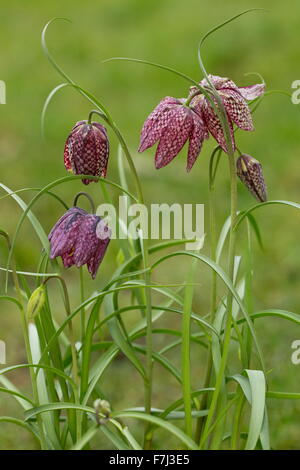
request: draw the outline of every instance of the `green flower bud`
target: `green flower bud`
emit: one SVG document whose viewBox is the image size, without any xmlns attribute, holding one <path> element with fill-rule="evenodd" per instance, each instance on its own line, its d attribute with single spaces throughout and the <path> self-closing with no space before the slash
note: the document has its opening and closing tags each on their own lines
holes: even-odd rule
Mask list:
<svg viewBox="0 0 300 470">
<path fill-rule="evenodd" d="M 111 413 L 111 407 L 109 402 L 105 400 L 101 399 L 98 399 L 94 401 L 93 405 L 96 412 L 96 420 L 98 424 L 104 424 L 105 420 L 108 419 Z M 104 415 L 104 419 L 102 416 L 99 415 Z"/>
<path fill-rule="evenodd" d="M 41 310 L 45 302 L 45 287 L 43 283 L 41 286 L 34 290 L 30 298 L 29 299 L 27 306 L 27 315 L 28 321 L 32 321 L 32 320 Z"/>
</svg>

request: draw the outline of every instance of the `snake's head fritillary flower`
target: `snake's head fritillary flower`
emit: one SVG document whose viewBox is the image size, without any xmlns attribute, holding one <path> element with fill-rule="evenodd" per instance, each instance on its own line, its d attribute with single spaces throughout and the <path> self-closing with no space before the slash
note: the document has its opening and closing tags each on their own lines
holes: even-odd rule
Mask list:
<svg viewBox="0 0 300 470">
<path fill-rule="evenodd" d="M 109 143 L 107 135 L 106 128 L 100 124 L 96 122 L 79 121 L 73 128 L 67 139 L 64 150 L 64 162 L 66 169 L 76 175 L 84 174 L 102 177 L 106 176 L 109 153 Z M 83 179 L 83 184 L 88 184 L 93 180 Z"/>
<path fill-rule="evenodd" d="M 152 146 L 159 141 L 156 152 L 155 159 L 155 167 L 159 169 L 169 164 L 180 151 L 188 139 L 189 141 L 188 153 L 187 160 L 187 171 L 190 171 L 200 152 L 202 145 L 204 139 L 208 138 L 208 132 L 201 114 L 196 112 L 192 109 L 185 105 L 185 99 L 178 99 L 171 97 L 165 97 L 147 118 L 143 126 L 141 133 L 140 145 L 138 151 L 142 152 Z"/>
<path fill-rule="evenodd" d="M 263 202 L 267 201 L 267 192 L 262 170 L 262 167 L 259 161 L 258 161 L 249 155 L 243 154 L 238 158 L 236 163 L 237 173 L 240 179 L 245 185 L 251 193 L 258 201 Z"/>
<path fill-rule="evenodd" d="M 265 84 L 260 84 L 244 87 L 238 87 L 231 79 L 212 75 L 209 76 L 210 81 L 219 94 L 225 109 L 227 116 L 230 130 L 232 149 L 235 150 L 235 143 L 233 129 L 233 124 L 245 131 L 254 131 L 251 113 L 249 108 L 247 102 L 255 99 L 263 94 L 265 89 Z M 201 111 L 206 124 L 209 131 L 224 151 L 228 154 L 228 147 L 221 122 L 209 100 L 203 95 L 199 95 L 194 98 L 191 103 L 196 109 Z M 209 87 L 210 85 L 206 79 L 199 82 L 202 87 Z M 212 98 L 217 110 L 219 106 L 215 98 Z M 194 93 L 195 87 L 191 87 L 190 93 Z"/>
<path fill-rule="evenodd" d="M 95 278 L 98 268 L 104 256 L 110 240 L 111 232 L 105 221 L 98 216 L 93 214 L 89 214 L 85 211 L 77 207 L 72 207 L 60 218 L 51 231 L 48 238 L 49 238 L 51 248 L 50 253 L 50 258 L 53 259 L 60 256 L 65 267 L 69 267 L 73 265 L 79 267 L 86 264 L 89 271 L 93 279 Z"/>
</svg>

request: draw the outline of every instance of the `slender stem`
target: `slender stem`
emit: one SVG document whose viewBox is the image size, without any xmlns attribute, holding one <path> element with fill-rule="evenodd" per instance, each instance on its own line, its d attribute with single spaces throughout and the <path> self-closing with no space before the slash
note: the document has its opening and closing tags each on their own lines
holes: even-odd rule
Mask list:
<svg viewBox="0 0 300 470">
<path fill-rule="evenodd" d="M 21 317 L 21 321 L 26 352 L 27 358 L 29 364 L 33 364 L 33 360 L 30 345 L 27 320 L 23 302 L 23 298 L 16 269 L 15 263 L 13 260 L 12 265 L 12 274 L 14 285 L 16 290 L 17 296 L 19 302 Z M 36 407 L 39 405 L 39 397 L 36 378 L 36 374 L 34 368 L 30 366 L 29 370 L 31 381 L 33 396 Z M 37 416 L 37 420 L 39 431 L 39 437 L 41 445 L 41 450 L 46 450 L 48 447 L 46 443 L 45 433 L 41 416 Z M 0 230 L 0 235 L 6 239 L 9 250 L 11 247 L 10 238 L 4 231 Z"/>
<path fill-rule="evenodd" d="M 153 366 L 152 351 L 153 347 L 152 342 L 152 317 L 151 294 L 151 289 L 147 287 L 145 288 L 146 302 L 146 366 L 147 378 L 145 382 L 145 412 L 151 415 L 152 393 L 152 384 Z M 144 449 L 150 450 L 152 441 L 152 428 L 149 422 L 145 429 L 144 444 Z M 148 247 L 144 239 L 144 268 L 149 267 L 148 252 Z M 145 281 L 146 285 L 151 285 L 150 273 L 148 270 L 145 274 Z"/>
<path fill-rule="evenodd" d="M 233 418 L 232 430 L 231 443 L 231 450 L 234 450 L 238 448 L 239 432 L 240 427 L 240 423 L 243 407 L 245 402 L 245 398 L 243 393 L 239 388 L 236 396 L 238 401 L 236 405 L 236 407 Z"/>
<path fill-rule="evenodd" d="M 82 306 L 80 315 L 81 321 L 81 344 L 83 344 L 85 337 L 85 308 L 83 307 Z M 84 288 L 83 268 L 82 267 L 82 266 L 79 268 L 80 280 L 80 293 L 81 303 L 82 305 L 85 299 Z"/>
<path fill-rule="evenodd" d="M 247 270 L 246 274 L 245 295 L 245 303 L 247 311 L 250 316 L 253 312 L 252 286 L 253 267 L 252 264 L 251 241 L 251 229 L 249 220 L 247 218 L 247 245 L 246 254 Z M 244 327 L 244 355 L 243 353 L 244 361 L 244 368 L 251 368 L 251 361 L 252 341 L 252 337 L 248 327 Z"/>
<path fill-rule="evenodd" d="M 77 193 L 74 199 L 73 206 L 76 206 L 79 198 L 80 196 L 84 196 L 89 200 L 91 207 L 92 214 L 95 214 L 96 211 L 94 202 L 90 195 L 88 193 L 84 192 L 80 192 L 78 193 Z"/>
<path fill-rule="evenodd" d="M 224 374 L 229 352 L 232 323 L 232 310 L 233 296 L 229 291 L 227 298 L 227 303 L 226 322 L 224 335 L 222 356 L 219 370 L 216 379 L 215 390 L 213 394 L 211 404 L 203 434 L 200 443 L 200 449 L 205 445 L 205 437 L 207 436 L 207 432 L 210 427 L 217 407 L 219 396 L 223 382 Z M 236 237 L 234 229 L 237 211 L 237 190 L 236 175 L 235 162 L 233 152 L 228 153 L 230 175 L 231 187 L 231 222 L 229 238 L 228 272 L 231 279 L 233 279 L 234 269 L 235 245 L 235 239 Z"/>
<path fill-rule="evenodd" d="M 182 365 L 182 385 L 185 416 L 185 431 L 188 436 L 192 437 L 192 421 L 191 398 L 191 380 L 190 347 L 191 325 L 191 315 L 193 295 L 193 286 L 192 284 L 196 270 L 197 264 L 197 260 L 193 258 L 187 280 L 188 285 L 186 285 L 185 290 L 182 319 L 182 359 L 181 357 Z"/>
<path fill-rule="evenodd" d="M 77 355 L 76 345 L 73 327 L 72 321 L 71 320 L 68 322 L 70 341 L 72 360 L 72 374 L 74 382 L 77 386 L 77 390 L 74 390 L 74 397 L 75 403 L 79 403 L 79 395 L 78 393 L 80 381 L 79 376 L 79 371 Z M 71 311 L 69 297 L 67 288 L 66 284 L 64 280 L 61 276 L 57 275 L 51 275 L 45 279 L 43 283 L 46 284 L 50 279 L 54 278 L 58 279 L 62 287 L 64 295 L 64 300 L 65 308 L 68 318 L 71 314 Z M 81 413 L 78 411 L 76 411 L 76 438 L 78 441 L 81 437 Z"/>
<path fill-rule="evenodd" d="M 201 94 L 201 92 L 198 88 L 196 91 L 189 96 L 186 100 L 184 104 L 184 106 L 189 107 L 190 104 L 193 99 L 194 98 L 200 94 Z"/>
<path fill-rule="evenodd" d="M 152 352 L 152 319 L 151 296 L 151 290 L 149 287 L 145 287 L 146 302 L 146 318 L 147 322 L 146 329 L 146 368 L 147 376 L 145 382 L 145 412 L 151 414 L 152 392 L 152 371 L 153 367 Z M 90 121 L 94 113 L 98 115 L 108 124 L 115 134 L 118 139 L 127 161 L 135 183 L 139 203 L 144 205 L 144 200 L 143 193 L 140 181 L 132 158 L 129 149 L 123 136 L 111 117 L 103 114 L 103 111 L 92 110 L 89 115 Z M 151 285 L 150 273 L 148 269 L 149 265 L 148 246 L 148 240 L 143 238 L 143 233 L 140 239 L 142 248 L 144 268 L 147 270 L 144 275 L 145 286 Z M 144 442 L 144 447 L 150 450 L 152 438 L 151 424 L 145 426 L 146 428 Z"/>
<path fill-rule="evenodd" d="M 237 397 L 235 397 L 230 401 L 229 401 L 223 409 L 218 415 L 215 421 L 212 425 L 210 429 L 208 431 L 206 436 L 204 436 L 204 441 L 206 438 L 214 429 L 219 423 L 219 422 L 223 420 L 224 416 L 226 416 L 227 413 L 231 407 L 231 406 L 237 402 Z"/>
<path fill-rule="evenodd" d="M 209 211 L 210 233 L 210 257 L 214 262 L 216 258 L 216 227 L 215 204 L 215 198 L 214 175 L 213 167 L 215 156 L 220 157 L 221 151 L 220 147 L 218 145 L 213 152 L 210 159 L 209 170 Z M 217 279 L 216 272 L 212 269 L 211 288 L 210 311 L 210 323 L 213 324 L 215 317 L 217 290 Z M 213 363 L 212 358 L 211 343 L 208 350 L 206 374 L 204 384 L 204 388 L 208 388 L 210 384 Z M 198 418 L 195 437 L 195 441 L 199 442 L 206 419 L 206 415 L 202 417 Z M 201 410 L 207 409 L 209 398 L 208 394 L 204 394 L 201 401 Z M 218 160 L 216 165 L 218 165 Z"/>
<path fill-rule="evenodd" d="M 222 150 L 218 146 L 213 153 L 211 159 L 210 175 L 209 184 L 209 204 L 210 226 L 210 230 L 211 244 L 210 246 L 211 258 L 214 262 L 216 259 L 216 225 L 215 202 L 215 190 L 214 181 L 215 175 L 213 172 L 213 166 L 215 154 L 219 160 L 219 158 Z M 211 303 L 210 320 L 213 324 L 215 317 L 216 305 L 217 289 L 217 285 L 216 281 L 217 279 L 216 272 L 212 269 L 211 292 Z M 216 165 L 218 165 L 218 159 Z"/>
<path fill-rule="evenodd" d="M 70 342 L 72 358 L 72 374 L 74 382 L 78 385 L 79 384 L 78 367 L 77 353 L 76 349 L 75 340 L 72 321 L 70 320 L 68 323 L 70 338 Z M 67 317 L 71 316 L 71 311 L 69 297 L 65 281 L 61 276 L 57 275 L 51 275 L 45 279 L 43 283 L 46 284 L 50 279 L 55 278 L 59 280 L 63 290 L 64 296 L 64 300 Z"/>
</svg>

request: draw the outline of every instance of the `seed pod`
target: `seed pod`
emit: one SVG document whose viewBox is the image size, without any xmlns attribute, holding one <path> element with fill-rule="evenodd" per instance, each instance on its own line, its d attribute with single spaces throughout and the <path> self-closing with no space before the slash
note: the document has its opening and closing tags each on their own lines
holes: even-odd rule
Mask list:
<svg viewBox="0 0 300 470">
<path fill-rule="evenodd" d="M 265 202 L 267 199 L 267 192 L 262 170 L 262 167 L 259 161 L 258 161 L 249 155 L 243 154 L 237 159 L 236 166 L 237 170 L 237 174 L 240 179 L 256 199 L 261 202 Z"/>
</svg>

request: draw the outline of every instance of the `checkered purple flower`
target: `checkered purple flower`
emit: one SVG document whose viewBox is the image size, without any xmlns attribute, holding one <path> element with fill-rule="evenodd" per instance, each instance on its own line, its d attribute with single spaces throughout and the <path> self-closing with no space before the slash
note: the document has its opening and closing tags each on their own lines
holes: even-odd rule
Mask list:
<svg viewBox="0 0 300 470">
<path fill-rule="evenodd" d="M 255 198 L 260 202 L 265 202 L 267 199 L 267 191 L 262 170 L 262 166 L 258 160 L 249 155 L 243 154 L 238 158 L 236 163 L 237 173 L 240 179 Z"/>
<path fill-rule="evenodd" d="M 231 140 L 233 150 L 235 150 L 235 143 L 233 129 L 233 124 L 243 130 L 250 131 L 254 130 L 251 114 L 247 102 L 260 96 L 264 93 L 265 87 L 263 83 L 245 87 L 239 87 L 230 79 L 212 75 L 208 77 L 217 91 L 222 101 L 225 108 L 230 128 Z M 209 131 L 224 151 L 228 152 L 227 143 L 224 134 L 221 122 L 210 102 L 204 95 L 199 95 L 192 99 L 191 104 L 197 112 L 202 113 L 203 118 Z M 209 84 L 205 78 L 199 84 L 203 87 L 209 87 Z M 195 87 L 191 87 L 190 92 L 190 96 L 198 89 Z M 216 100 L 212 97 L 217 109 L 219 108 Z"/>
<path fill-rule="evenodd" d="M 77 207 L 72 207 L 60 218 L 51 231 L 48 238 L 49 238 L 51 248 L 50 253 L 50 258 L 53 259 L 59 256 L 62 258 L 63 263 L 66 268 L 75 265 L 79 267 L 86 264 L 89 271 L 94 279 L 100 264 L 104 256 L 110 240 L 111 232 L 105 221 L 98 216 L 93 214 L 89 214 L 85 211 Z"/>
<path fill-rule="evenodd" d="M 67 139 L 64 150 L 64 163 L 67 170 L 77 175 L 84 174 L 104 177 L 106 176 L 109 153 L 109 143 L 107 135 L 106 128 L 97 122 L 93 122 L 90 124 L 86 121 L 79 121 L 73 128 Z M 83 179 L 82 182 L 87 185 L 93 180 Z"/>
<path fill-rule="evenodd" d="M 200 152 L 202 145 L 204 139 L 208 138 L 208 133 L 202 117 L 201 113 L 197 113 L 192 109 L 184 105 L 186 99 L 178 99 L 168 96 L 163 99 L 145 121 L 141 133 L 140 145 L 138 151 L 142 152 L 152 146 L 159 141 L 156 152 L 155 159 L 155 167 L 159 169 L 169 164 L 180 151 L 188 139 L 189 143 L 187 161 L 187 171 L 190 171 L 196 160 Z"/>
</svg>

